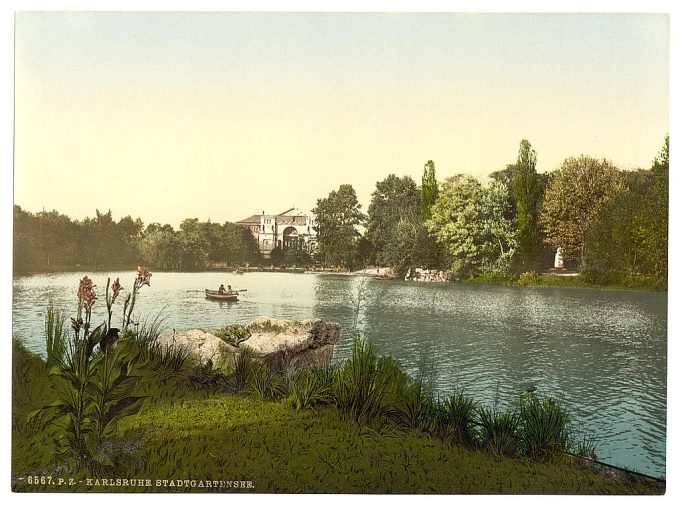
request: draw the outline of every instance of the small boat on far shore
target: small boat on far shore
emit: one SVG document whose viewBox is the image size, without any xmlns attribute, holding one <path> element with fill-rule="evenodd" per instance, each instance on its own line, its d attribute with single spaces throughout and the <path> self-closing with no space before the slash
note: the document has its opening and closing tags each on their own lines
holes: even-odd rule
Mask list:
<svg viewBox="0 0 680 508">
<path fill-rule="evenodd" d="M 234 302 L 238 301 L 238 292 L 226 293 L 222 293 L 213 290 L 205 289 L 205 298 L 209 300 L 222 301 L 230 302 Z"/>
</svg>

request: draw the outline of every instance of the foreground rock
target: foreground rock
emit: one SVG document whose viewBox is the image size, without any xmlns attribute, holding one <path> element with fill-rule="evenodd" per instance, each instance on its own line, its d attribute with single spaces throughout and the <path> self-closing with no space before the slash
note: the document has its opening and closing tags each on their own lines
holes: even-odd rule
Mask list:
<svg viewBox="0 0 680 508">
<path fill-rule="evenodd" d="M 311 319 L 300 321 L 279 320 L 264 318 L 260 318 L 245 325 L 246 334 L 236 348 L 217 335 L 224 335 L 225 328 L 205 329 L 194 329 L 170 332 L 158 338 L 159 344 L 186 347 L 202 364 L 211 361 L 215 365 L 223 365 L 233 360 L 235 356 L 247 349 L 257 357 L 275 361 L 289 362 L 293 365 L 301 367 L 315 368 L 327 365 L 331 361 L 335 345 L 339 339 L 341 328 L 339 324 L 326 322 L 319 319 Z"/>
</svg>

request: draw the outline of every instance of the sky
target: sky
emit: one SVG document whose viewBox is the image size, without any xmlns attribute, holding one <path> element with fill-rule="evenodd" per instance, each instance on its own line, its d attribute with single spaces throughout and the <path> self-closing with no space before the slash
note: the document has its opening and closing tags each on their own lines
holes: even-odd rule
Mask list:
<svg viewBox="0 0 680 508">
<path fill-rule="evenodd" d="M 262 211 L 278 213 L 291 207 L 312 210 L 317 200 L 346 182 L 353 185 L 365 211 L 376 183 L 391 173 L 420 179 L 425 161 L 434 159 L 439 179 L 466 172 L 482 178 L 516 160 L 520 139 L 529 139 L 538 154 L 538 171 L 554 171 L 566 157 L 583 154 L 609 159 L 621 169 L 649 168 L 669 129 L 669 16 L 660 14 L 237 13 L 19 12 L 15 19 L 14 203 L 32 212 L 55 209 L 78 220 L 110 208 L 115 219 L 126 215 L 177 226 L 187 216 L 217 222 L 236 221 Z"/>
</svg>

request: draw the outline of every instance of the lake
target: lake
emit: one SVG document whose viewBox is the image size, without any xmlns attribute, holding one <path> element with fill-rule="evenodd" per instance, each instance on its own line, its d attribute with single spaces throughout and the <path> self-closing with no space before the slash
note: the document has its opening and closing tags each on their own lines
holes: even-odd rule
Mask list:
<svg viewBox="0 0 680 508">
<path fill-rule="evenodd" d="M 352 338 L 358 332 L 375 343 L 380 354 L 393 356 L 410 373 L 443 392 L 459 387 L 485 404 L 502 406 L 530 386 L 538 387 L 537 394 L 555 396 L 569 411 L 578 428 L 597 437 L 600 460 L 656 476 L 665 476 L 667 293 L 559 288 L 536 288 L 446 283 L 416 283 L 337 275 L 266 273 L 228 274 L 212 273 L 153 273 L 150 287 L 143 287 L 134 310 L 141 320 L 161 314 L 165 330 L 199 327 L 213 327 L 235 322 L 244 323 L 261 316 L 284 319 L 302 319 L 316 317 L 341 323 L 344 330 L 334 356 L 338 361 L 350 354 Z M 75 313 L 77 284 L 82 274 L 64 273 L 14 278 L 13 331 L 33 351 L 44 354 L 44 306 L 50 300 L 70 314 Z M 207 302 L 202 293 L 203 288 L 217 289 L 220 283 L 246 289 L 238 303 Z M 108 273 L 89 274 L 97 286 L 99 317 L 103 319 L 105 308 L 103 294 Z M 132 287 L 135 272 L 116 273 L 125 289 Z M 113 317 L 120 322 L 122 297 Z"/>
</svg>

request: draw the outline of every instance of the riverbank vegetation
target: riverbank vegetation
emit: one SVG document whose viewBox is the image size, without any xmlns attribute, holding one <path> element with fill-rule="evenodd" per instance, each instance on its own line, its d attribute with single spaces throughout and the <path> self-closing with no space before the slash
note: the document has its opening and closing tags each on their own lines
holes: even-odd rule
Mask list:
<svg viewBox="0 0 680 508">
<path fill-rule="evenodd" d="M 406 374 L 394 359 L 378 356 L 371 343 L 357 337 L 348 360 L 313 370 L 298 368 L 284 358 L 259 359 L 244 351 L 222 367 L 202 364 L 187 349 L 158 344 L 159 323 L 116 328 L 105 321 L 95 327 L 90 315 L 97 298 L 95 287 L 86 276 L 79 285 L 77 314 L 66 328 L 66 315 L 52 307 L 46 314 L 45 339 L 48 352 L 46 361 L 28 351 L 15 339 L 13 355 L 12 469 L 14 491 L 64 490 L 56 478 L 74 478 L 77 482 L 70 491 L 110 490 L 99 485 L 88 485 L 86 478 L 131 478 L 252 481 L 255 492 L 584 493 L 662 493 L 664 484 L 590 462 L 597 453 L 591 437 L 576 434 L 568 412 L 554 399 L 532 393 L 519 394 L 517 399 L 486 407 L 461 391 L 437 394 Z M 106 305 L 110 311 L 124 291 L 118 281 L 106 288 Z M 151 274 L 141 266 L 129 296 L 150 283 Z M 206 489 L 185 485 L 175 491 L 201 491 Z M 133 491 L 168 491 L 153 485 Z"/>
<path fill-rule="evenodd" d="M 518 274 L 509 273 L 505 274 L 491 273 L 485 273 L 460 281 L 465 283 L 490 284 L 541 287 L 554 287 L 633 290 L 656 291 L 665 291 L 668 283 L 662 278 L 648 275 L 630 274 L 611 272 L 604 272 L 584 271 L 578 274 L 560 275 L 547 273 L 529 272 Z"/>
</svg>

